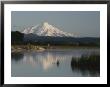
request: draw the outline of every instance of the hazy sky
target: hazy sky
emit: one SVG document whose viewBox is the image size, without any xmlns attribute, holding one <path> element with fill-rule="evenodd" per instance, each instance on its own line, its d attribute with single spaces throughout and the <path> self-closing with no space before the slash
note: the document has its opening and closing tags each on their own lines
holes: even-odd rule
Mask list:
<svg viewBox="0 0 110 87">
<path fill-rule="evenodd" d="M 98 11 L 12 11 L 11 16 L 11 18 L 12 30 L 17 31 L 22 31 L 24 27 L 27 27 L 36 25 L 40 24 L 44 22 L 47 22 L 52 25 L 56 27 L 65 32 L 72 33 L 78 36 L 85 37 L 99 37 L 100 35 L 100 12 Z"/>
</svg>

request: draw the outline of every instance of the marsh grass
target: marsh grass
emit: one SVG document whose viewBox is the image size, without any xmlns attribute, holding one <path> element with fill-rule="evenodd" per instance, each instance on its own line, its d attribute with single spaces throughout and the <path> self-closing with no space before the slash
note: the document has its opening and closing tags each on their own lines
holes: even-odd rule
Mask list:
<svg viewBox="0 0 110 87">
<path fill-rule="evenodd" d="M 83 55 L 79 58 L 75 58 L 73 57 L 71 61 L 71 64 L 72 70 L 77 69 L 79 69 L 85 71 L 95 72 L 100 73 L 100 55 L 92 54 L 90 55 Z"/>
</svg>

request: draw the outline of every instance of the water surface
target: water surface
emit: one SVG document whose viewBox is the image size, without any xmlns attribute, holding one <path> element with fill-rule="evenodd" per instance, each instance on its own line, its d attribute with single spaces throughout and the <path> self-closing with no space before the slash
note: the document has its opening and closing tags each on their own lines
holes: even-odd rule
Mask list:
<svg viewBox="0 0 110 87">
<path fill-rule="evenodd" d="M 82 57 L 80 56 L 84 54 L 88 54 L 88 55 L 92 53 L 99 54 L 101 50 L 93 48 L 87 49 L 81 48 L 83 49 L 79 48 L 81 49 L 77 48 L 79 49 L 56 49 L 46 50 L 42 52 L 29 51 L 20 53 L 14 53 L 12 54 L 11 67 L 11 75 L 14 77 L 82 77 L 87 76 L 85 77 L 90 76 L 99 76 L 99 73 L 98 72 L 90 71 L 89 70 L 85 71 L 78 69 L 73 69 L 73 66 L 72 68 L 71 63 L 72 57 L 76 57 L 77 58 Z"/>
</svg>

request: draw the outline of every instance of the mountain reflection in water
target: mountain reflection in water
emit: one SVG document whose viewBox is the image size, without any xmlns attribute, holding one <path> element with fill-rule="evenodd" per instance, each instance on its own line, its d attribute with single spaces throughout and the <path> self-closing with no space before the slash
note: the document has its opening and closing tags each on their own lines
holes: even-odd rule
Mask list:
<svg viewBox="0 0 110 87">
<path fill-rule="evenodd" d="M 50 53 L 48 52 L 43 54 L 45 55 L 43 55 L 39 52 L 40 53 L 33 52 L 28 52 L 26 53 L 22 54 L 24 53 L 20 53 L 12 54 L 12 61 L 13 60 L 17 62 L 19 62 L 24 64 L 28 63 L 26 64 L 30 64 L 34 67 L 35 66 L 36 68 L 37 64 L 40 64 L 43 68 L 44 70 L 48 70 L 47 69 L 52 67 L 54 65 L 59 66 L 59 63 L 64 60 L 66 60 L 66 57 L 62 57 L 60 54 L 60 56 L 54 55 L 54 56 Z M 16 55 L 16 57 L 14 56 L 13 55 Z"/>
<path fill-rule="evenodd" d="M 11 63 L 12 69 L 11 67 L 12 71 L 12 76 L 27 76 L 25 77 L 32 76 L 38 76 L 36 77 L 41 76 L 41 77 L 44 76 L 54 76 L 58 77 L 67 76 L 79 77 L 84 76 L 99 76 L 99 74 L 97 72 L 85 71 L 80 70 L 80 68 L 78 69 L 73 69 L 73 67 L 71 65 L 72 57 L 78 58 L 81 57 L 82 54 L 90 54 L 94 52 L 97 54 L 99 54 L 99 49 L 76 49 L 64 50 L 58 49 L 60 50 L 46 50 L 42 52 L 31 52 L 33 51 L 21 53 L 16 53 L 12 54 L 12 65 Z"/>
</svg>

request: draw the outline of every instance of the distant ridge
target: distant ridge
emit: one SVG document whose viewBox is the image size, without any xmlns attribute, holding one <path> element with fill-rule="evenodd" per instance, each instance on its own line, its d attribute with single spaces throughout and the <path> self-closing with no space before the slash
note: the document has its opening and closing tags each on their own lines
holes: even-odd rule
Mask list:
<svg viewBox="0 0 110 87">
<path fill-rule="evenodd" d="M 14 44 L 26 44 L 30 43 L 40 45 L 48 45 L 46 44 L 55 45 L 61 45 L 65 46 L 63 45 L 72 46 L 95 46 L 100 47 L 100 38 L 96 37 L 61 37 L 47 36 L 39 36 L 35 34 L 29 33 L 31 34 L 25 34 L 18 31 L 12 31 L 11 34 L 11 43 Z"/>
</svg>

